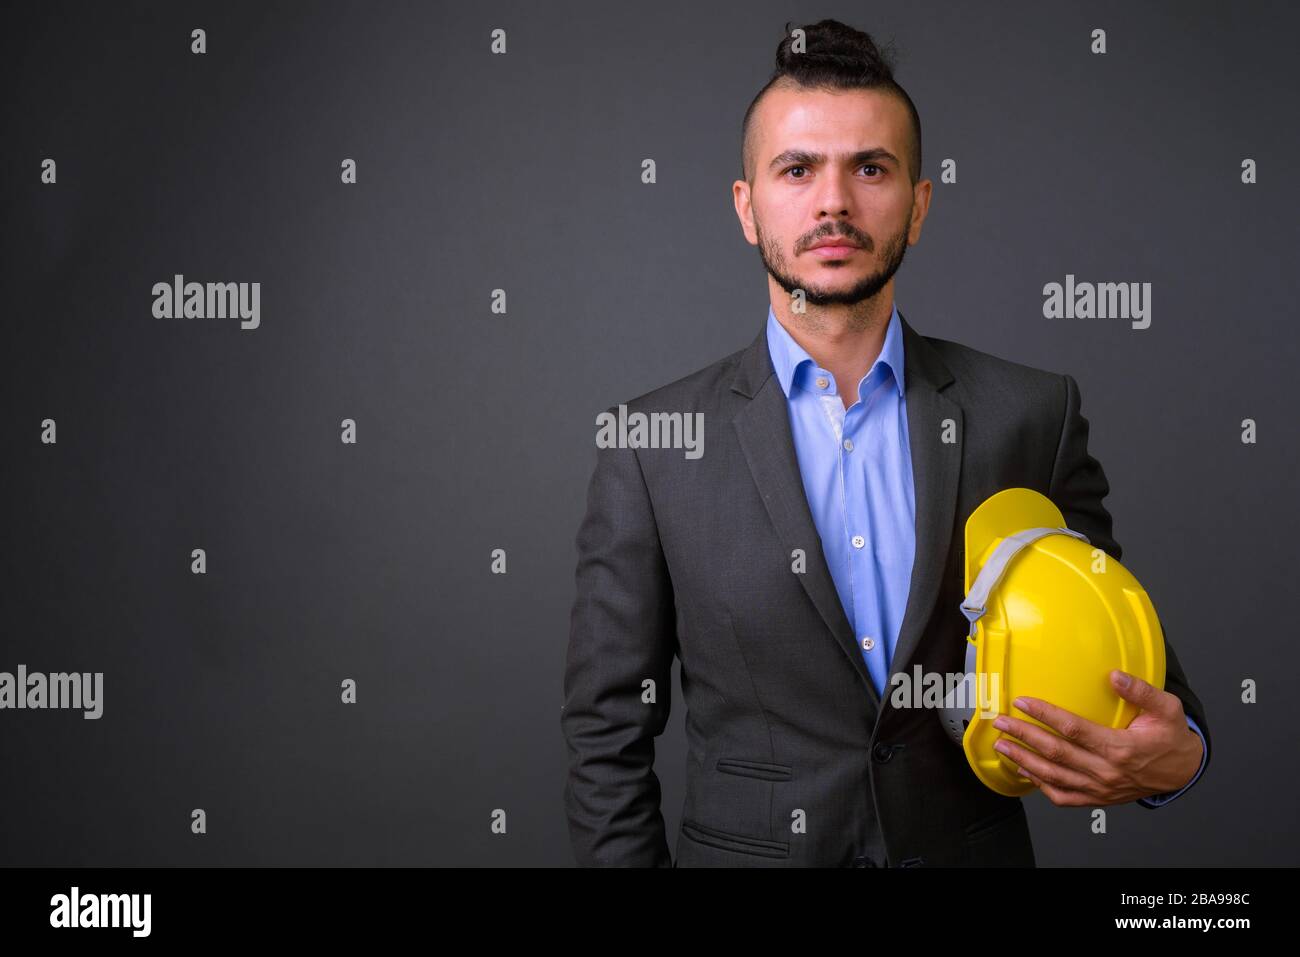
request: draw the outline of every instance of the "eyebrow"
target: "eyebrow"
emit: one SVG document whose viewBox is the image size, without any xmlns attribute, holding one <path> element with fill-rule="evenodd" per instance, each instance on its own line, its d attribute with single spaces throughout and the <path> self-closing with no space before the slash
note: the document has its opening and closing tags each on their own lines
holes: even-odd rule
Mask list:
<svg viewBox="0 0 1300 957">
<path fill-rule="evenodd" d="M 825 154 L 813 151 L 798 149 L 788 149 L 775 157 L 769 165 L 769 171 L 788 165 L 803 165 L 816 166 L 824 163 L 827 158 Z M 848 154 L 836 154 L 836 158 L 850 160 L 854 167 L 864 163 L 888 160 L 896 164 L 900 163 L 896 156 L 884 148 L 877 147 Z"/>
</svg>

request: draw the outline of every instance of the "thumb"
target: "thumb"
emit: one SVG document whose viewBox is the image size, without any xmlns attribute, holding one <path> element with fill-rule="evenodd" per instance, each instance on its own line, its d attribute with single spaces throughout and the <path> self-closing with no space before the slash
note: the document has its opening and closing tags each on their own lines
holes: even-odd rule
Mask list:
<svg viewBox="0 0 1300 957">
<path fill-rule="evenodd" d="M 1110 674 L 1111 683 L 1119 695 L 1124 699 L 1137 705 L 1145 710 L 1157 710 L 1159 697 L 1162 692 L 1153 685 L 1143 679 L 1118 669 L 1113 669 Z"/>
</svg>

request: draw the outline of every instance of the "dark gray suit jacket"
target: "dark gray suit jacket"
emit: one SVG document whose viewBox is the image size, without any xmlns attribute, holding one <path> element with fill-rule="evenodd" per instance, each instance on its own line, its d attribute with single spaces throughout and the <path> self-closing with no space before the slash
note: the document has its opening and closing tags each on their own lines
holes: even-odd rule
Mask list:
<svg viewBox="0 0 1300 957">
<path fill-rule="evenodd" d="M 627 403 L 628 412 L 703 412 L 704 455 L 692 460 L 680 449 L 599 448 L 581 529 L 561 717 L 570 760 L 564 795 L 574 853 L 581 865 L 688 866 L 808 866 L 1035 865 L 1023 801 L 998 795 L 979 782 L 931 709 L 901 709 L 879 699 L 830 575 L 803 489 L 785 398 L 771 365 L 764 326 L 748 348 Z M 962 615 L 964 522 L 984 499 L 1005 487 L 1029 487 L 1050 496 L 1072 527 L 1118 561 L 1122 555 L 1102 500 L 1110 490 L 1100 463 L 1087 452 L 1088 427 L 1074 378 L 1017 364 L 959 344 L 918 334 L 899 313 L 904 332 L 906 405 L 915 488 L 916 562 L 891 670 L 962 671 L 967 622 Z M 653 745 L 668 720 L 673 655 L 680 658 L 687 741 L 686 796 L 673 860 L 665 832 Z M 1166 689 L 1179 697 L 1210 743 L 1206 715 L 1168 642 Z M 807 555 L 806 573 L 791 571 L 795 548 Z M 941 441 L 946 420 L 957 441 Z"/>
</svg>

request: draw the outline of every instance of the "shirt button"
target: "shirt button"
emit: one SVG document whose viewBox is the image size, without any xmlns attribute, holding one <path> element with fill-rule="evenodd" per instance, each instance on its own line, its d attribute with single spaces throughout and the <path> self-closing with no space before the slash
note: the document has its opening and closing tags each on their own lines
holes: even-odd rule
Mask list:
<svg viewBox="0 0 1300 957">
<path fill-rule="evenodd" d="M 846 438 L 843 442 L 843 446 L 846 451 L 852 451 L 853 447 L 853 443 L 851 439 Z"/>
<path fill-rule="evenodd" d="M 871 637 L 863 637 L 861 641 L 863 650 L 869 651 L 873 649 L 875 645 L 875 640 Z"/>
<path fill-rule="evenodd" d="M 858 548 L 862 548 L 865 544 L 865 540 L 863 536 L 859 535 L 852 538 L 852 543 L 853 547 Z"/>
<path fill-rule="evenodd" d="M 827 388 L 829 384 L 828 379 L 820 377 L 815 380 L 818 387 L 823 389 Z"/>
</svg>

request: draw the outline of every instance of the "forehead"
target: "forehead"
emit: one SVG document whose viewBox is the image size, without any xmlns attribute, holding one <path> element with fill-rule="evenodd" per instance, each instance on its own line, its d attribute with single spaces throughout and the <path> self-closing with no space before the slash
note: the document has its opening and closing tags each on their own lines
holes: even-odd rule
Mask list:
<svg viewBox="0 0 1300 957">
<path fill-rule="evenodd" d="M 830 152 L 847 152 L 865 148 L 884 147 L 902 158 L 905 152 L 908 121 L 908 109 L 898 97 L 881 90 L 814 90 L 777 86 L 768 91 L 756 109 L 757 157 L 760 164 L 784 150 L 794 148 L 814 148 Z"/>
</svg>

